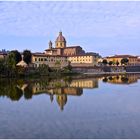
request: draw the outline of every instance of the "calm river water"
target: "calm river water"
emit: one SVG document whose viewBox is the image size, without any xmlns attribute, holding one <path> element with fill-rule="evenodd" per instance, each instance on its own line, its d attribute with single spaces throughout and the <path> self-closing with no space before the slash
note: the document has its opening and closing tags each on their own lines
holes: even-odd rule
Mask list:
<svg viewBox="0 0 140 140">
<path fill-rule="evenodd" d="M 132 74 L 127 75 L 123 75 L 94 78 L 95 77 L 65 77 L 61 79 L 46 79 L 48 78 L 29 80 L 0 80 L 0 138 L 57 138 L 82 138 L 129 138 L 140 138 L 140 75 Z"/>
</svg>

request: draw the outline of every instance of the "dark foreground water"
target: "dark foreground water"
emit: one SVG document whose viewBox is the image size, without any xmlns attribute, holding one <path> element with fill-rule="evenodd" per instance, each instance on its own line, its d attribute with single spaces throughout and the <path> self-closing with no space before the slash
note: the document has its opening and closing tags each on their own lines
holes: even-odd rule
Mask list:
<svg viewBox="0 0 140 140">
<path fill-rule="evenodd" d="M 110 77 L 90 78 L 75 78 L 67 77 L 60 79 L 48 79 L 46 78 L 34 80 L 1 80 L 0 83 L 0 138 L 62 138 L 129 138 L 140 138 L 140 75 L 130 74 L 131 75 L 114 76 Z"/>
</svg>

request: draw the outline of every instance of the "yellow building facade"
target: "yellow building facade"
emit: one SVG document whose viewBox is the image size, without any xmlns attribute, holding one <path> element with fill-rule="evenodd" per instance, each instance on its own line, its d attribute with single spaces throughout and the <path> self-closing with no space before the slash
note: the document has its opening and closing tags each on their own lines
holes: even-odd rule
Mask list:
<svg viewBox="0 0 140 140">
<path fill-rule="evenodd" d="M 68 57 L 68 61 L 72 62 L 70 63 L 73 64 L 92 64 L 94 66 L 98 64 L 98 57 L 97 57 L 94 55 L 90 55 L 84 54 L 86 55 L 82 55 L 70 56 Z"/>
<path fill-rule="evenodd" d="M 44 64 L 48 65 L 50 67 L 57 67 L 59 63 L 60 68 L 61 67 L 64 67 L 68 65 L 67 57 L 65 56 L 59 56 L 55 55 L 57 56 L 51 55 L 46 55 L 42 53 L 43 54 L 39 53 L 35 53 L 33 54 L 32 55 L 32 62 L 34 65 L 34 67 L 38 67 Z"/>
<path fill-rule="evenodd" d="M 76 80 L 73 80 L 70 85 L 70 87 L 81 88 L 97 88 L 98 86 L 98 79 L 80 79 Z"/>
<path fill-rule="evenodd" d="M 127 65 L 133 66 L 138 65 L 138 57 L 137 56 L 127 55 L 116 55 L 108 57 L 104 58 L 109 62 L 110 61 L 112 61 L 115 65 L 117 61 L 119 64 L 120 67 L 121 65 L 121 61 L 123 58 L 127 58 L 129 60 Z"/>
</svg>

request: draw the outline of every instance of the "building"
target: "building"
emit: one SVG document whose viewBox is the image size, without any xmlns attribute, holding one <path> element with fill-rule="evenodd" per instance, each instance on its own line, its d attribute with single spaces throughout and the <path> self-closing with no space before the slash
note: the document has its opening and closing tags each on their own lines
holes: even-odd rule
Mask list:
<svg viewBox="0 0 140 140">
<path fill-rule="evenodd" d="M 24 67 L 28 67 L 28 65 L 23 59 L 23 54 L 22 56 L 22 60 L 15 65 L 17 66 Z"/>
<path fill-rule="evenodd" d="M 42 65 L 43 64 L 49 65 L 51 67 L 55 67 L 57 62 L 58 63 L 60 64 L 60 67 L 64 67 L 68 65 L 69 61 L 70 62 L 72 66 L 77 66 L 81 65 L 86 66 L 93 66 L 98 65 L 98 61 L 99 57 L 100 57 L 98 53 L 92 53 L 94 52 L 87 53 L 81 48 L 83 47 L 77 46 L 67 46 L 67 43 L 65 38 L 62 34 L 62 32 L 59 32 L 59 34 L 57 38 L 56 39 L 55 43 L 55 47 L 53 47 L 53 44 L 50 40 L 49 44 L 49 48 L 44 51 L 46 52 L 42 53 L 33 53 L 32 56 L 32 62 L 36 68 Z"/>
<path fill-rule="evenodd" d="M 137 56 L 127 55 L 116 55 L 107 57 L 103 58 L 105 59 L 109 62 L 110 61 L 114 62 L 112 63 L 116 65 L 117 61 L 120 67 L 121 64 L 121 60 L 124 58 L 127 58 L 129 60 L 127 64 L 127 65 L 132 66 L 138 65 L 138 57 Z"/>
<path fill-rule="evenodd" d="M 71 85 L 70 83 L 70 87 L 77 88 L 98 88 L 98 79 L 94 79 L 96 78 L 92 79 L 84 79 L 72 80 Z"/>
<path fill-rule="evenodd" d="M 98 61 L 99 57 L 100 57 L 98 53 L 87 53 L 81 48 L 83 47 L 77 46 L 67 46 L 67 43 L 65 38 L 62 34 L 62 32 L 59 32 L 59 34 L 57 38 L 56 39 L 55 43 L 55 47 L 54 49 L 53 44 L 50 40 L 49 45 L 49 49 L 47 49 L 45 50 L 45 54 L 48 56 L 61 56 L 66 57 L 66 58 L 70 63 L 71 61 L 71 65 L 74 66 L 85 65 L 83 64 L 90 66 L 98 65 Z"/>
<path fill-rule="evenodd" d="M 102 79 L 106 79 L 108 83 L 115 84 L 132 84 L 137 82 L 138 80 L 137 75 L 135 74 L 131 74 L 127 75 L 124 75 L 110 76 Z"/>
<path fill-rule="evenodd" d="M 81 54 L 85 54 L 85 51 L 79 46 L 66 46 L 66 40 L 64 36 L 63 37 L 62 32 L 59 32 L 59 34 L 57 38 L 56 39 L 55 44 L 55 48 L 53 48 L 53 44 L 50 40 L 49 45 L 49 49 L 47 49 L 45 50 L 45 54 L 50 55 L 54 55 L 69 56 Z"/>
<path fill-rule="evenodd" d="M 5 59 L 7 55 L 7 53 L 1 52 L 0 53 L 0 59 Z"/>
<path fill-rule="evenodd" d="M 95 54 L 91 53 L 84 53 L 86 54 L 78 55 L 69 56 L 68 59 L 71 63 L 72 66 L 80 66 L 86 64 L 89 66 L 93 66 L 98 65 L 98 61 L 99 57 L 98 54 L 93 53 Z"/>
<path fill-rule="evenodd" d="M 34 67 L 38 67 L 44 64 L 49 65 L 51 67 L 58 67 L 59 64 L 59 67 L 64 67 L 68 65 L 67 57 L 66 56 L 54 55 L 47 55 L 43 53 L 33 53 L 32 56 L 32 62 L 34 66 Z"/>
</svg>

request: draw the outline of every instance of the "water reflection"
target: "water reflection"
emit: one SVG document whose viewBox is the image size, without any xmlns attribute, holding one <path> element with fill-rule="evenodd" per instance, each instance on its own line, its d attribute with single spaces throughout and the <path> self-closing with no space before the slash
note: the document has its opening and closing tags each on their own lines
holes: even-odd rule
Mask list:
<svg viewBox="0 0 140 140">
<path fill-rule="evenodd" d="M 101 79 L 103 80 L 101 81 L 110 83 L 115 84 L 132 84 L 137 82 L 140 76 L 136 74 L 128 74 L 130 75 L 123 74 L 125 75 L 120 75 L 110 76 L 106 76 Z"/>
<path fill-rule="evenodd" d="M 64 108 L 64 107 L 68 101 L 68 96 L 81 96 L 83 93 L 83 89 L 87 88 L 89 89 L 98 88 L 99 86 L 98 82 L 101 80 L 104 82 L 107 82 L 113 84 L 131 84 L 137 82 L 137 81 L 140 77 L 140 75 L 136 74 L 130 74 L 128 75 L 120 75 L 110 76 L 106 76 L 99 78 L 85 78 L 81 77 L 77 78 L 78 77 L 71 78 L 73 77 L 67 77 L 60 79 L 52 79 L 44 78 L 46 79 L 27 80 L 0 80 L 0 97 L 6 97 L 13 101 L 18 101 L 23 97 L 28 100 L 31 99 L 32 99 L 33 96 L 43 94 L 50 96 L 50 100 L 52 103 L 54 99 L 56 100 L 61 110 L 65 109 Z"/>
</svg>

